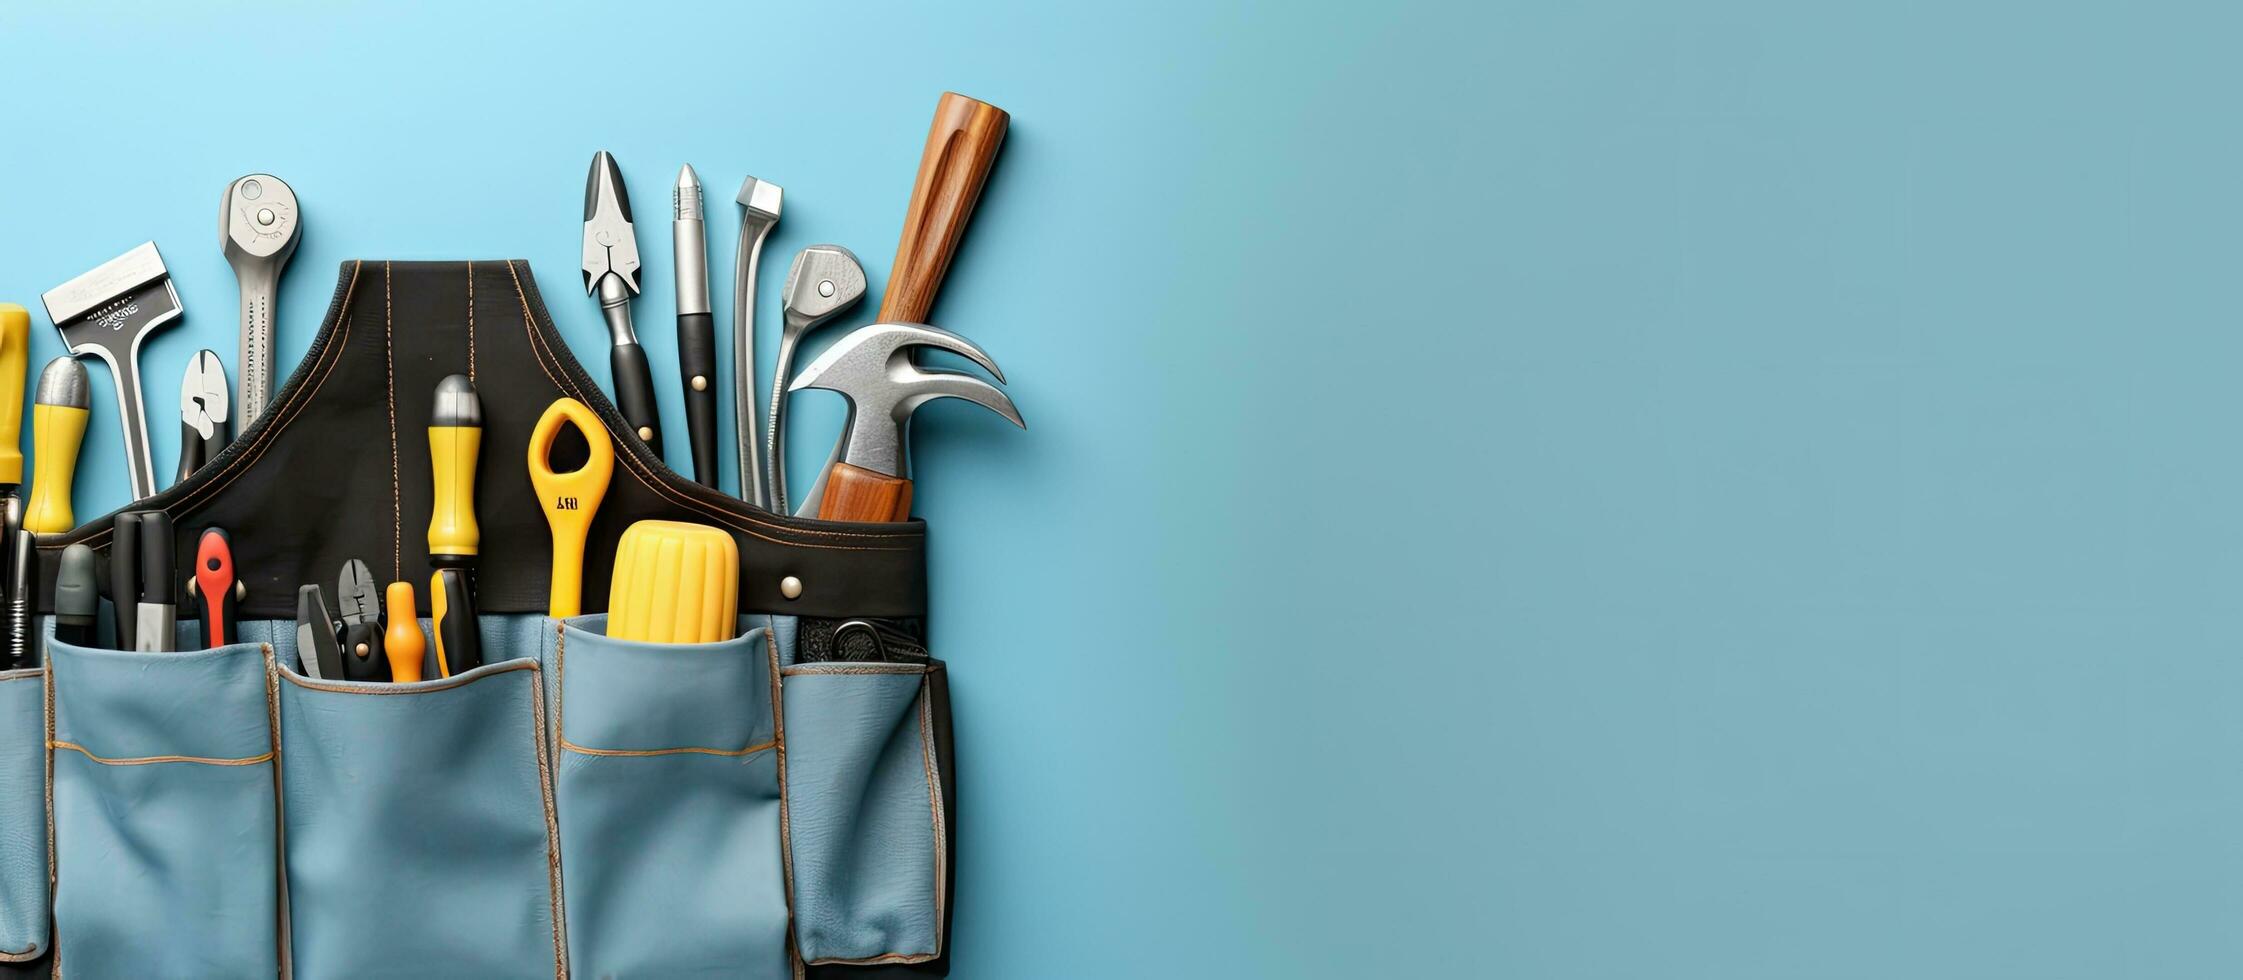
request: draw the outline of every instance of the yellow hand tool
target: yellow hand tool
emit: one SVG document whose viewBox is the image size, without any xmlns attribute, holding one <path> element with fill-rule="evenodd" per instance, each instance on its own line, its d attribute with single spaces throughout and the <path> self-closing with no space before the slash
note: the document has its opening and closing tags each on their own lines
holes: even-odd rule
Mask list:
<svg viewBox="0 0 2243 980">
<path fill-rule="evenodd" d="M 391 666 L 392 680 L 401 683 L 416 682 L 423 679 L 423 663 L 427 642 L 419 624 L 413 585 L 408 582 L 393 582 L 386 589 L 388 625 L 384 645 Z"/>
<path fill-rule="evenodd" d="M 472 569 L 479 553 L 480 533 L 475 514 L 475 474 L 479 451 L 482 422 L 479 397 L 466 375 L 450 375 L 438 384 L 428 433 L 433 479 L 433 507 L 428 533 L 430 561 L 434 567 Z"/>
<path fill-rule="evenodd" d="M 0 303 L 0 483 L 12 490 L 23 483 L 23 456 L 20 443 L 22 415 L 28 366 L 30 317 L 27 308 L 13 303 Z"/>
<path fill-rule="evenodd" d="M 623 534 L 618 547 L 610 594 L 608 636 L 619 639 L 666 643 L 709 643 L 730 639 L 737 631 L 738 547 L 731 535 L 717 528 L 689 523 L 648 520 L 635 523 Z"/>
<path fill-rule="evenodd" d="M 591 408 L 572 398 L 562 398 L 552 403 L 538 421 L 528 441 L 527 460 L 530 479 L 539 496 L 553 538 L 549 614 L 556 619 L 576 616 L 581 611 L 582 573 L 587 535 L 613 475 L 615 453 L 607 431 Z M 573 426 L 589 445 L 589 457 L 581 468 L 567 472 L 554 472 L 550 455 L 564 426 Z"/>
<path fill-rule="evenodd" d="M 23 527 L 37 533 L 57 533 L 71 530 L 75 525 L 72 496 L 79 452 L 90 415 L 89 382 L 86 370 L 74 357 L 60 357 L 48 362 L 40 377 L 33 410 L 34 448 L 38 464 Z"/>
</svg>

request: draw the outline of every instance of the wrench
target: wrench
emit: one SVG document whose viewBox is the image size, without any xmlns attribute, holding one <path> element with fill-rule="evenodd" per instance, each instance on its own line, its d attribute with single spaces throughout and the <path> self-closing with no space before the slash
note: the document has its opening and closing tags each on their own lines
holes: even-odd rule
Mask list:
<svg viewBox="0 0 2243 980">
<path fill-rule="evenodd" d="M 817 245 L 805 249 L 792 261 L 783 292 L 783 325 L 772 386 L 766 437 L 766 462 L 772 512 L 785 513 L 788 505 L 784 457 L 786 389 L 796 348 L 803 336 L 859 303 L 866 291 L 866 277 L 860 262 L 848 249 L 835 245 Z"/>
<path fill-rule="evenodd" d="M 264 410 L 272 388 L 276 294 L 280 275 L 299 243 L 300 217 L 297 200 L 290 186 L 275 176 L 260 173 L 241 177 L 228 186 L 222 201 L 221 248 L 238 279 L 240 294 L 240 342 L 238 394 L 235 407 L 240 430 L 246 431 Z"/>
</svg>

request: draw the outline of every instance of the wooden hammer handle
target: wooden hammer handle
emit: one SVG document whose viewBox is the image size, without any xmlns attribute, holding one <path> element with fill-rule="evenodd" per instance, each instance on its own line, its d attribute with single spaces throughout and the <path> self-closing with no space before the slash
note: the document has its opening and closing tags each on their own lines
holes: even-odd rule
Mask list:
<svg viewBox="0 0 2243 980">
<path fill-rule="evenodd" d="M 846 463 L 835 463 L 827 472 L 824 492 L 817 515 L 821 520 L 867 523 L 890 523 L 910 520 L 912 482 L 905 478 L 891 476 Z"/>
<path fill-rule="evenodd" d="M 899 246 L 877 318 L 883 322 L 924 323 L 991 169 L 1009 123 L 1009 114 L 995 106 L 955 93 L 944 93 L 938 104 L 909 203 Z"/>
</svg>

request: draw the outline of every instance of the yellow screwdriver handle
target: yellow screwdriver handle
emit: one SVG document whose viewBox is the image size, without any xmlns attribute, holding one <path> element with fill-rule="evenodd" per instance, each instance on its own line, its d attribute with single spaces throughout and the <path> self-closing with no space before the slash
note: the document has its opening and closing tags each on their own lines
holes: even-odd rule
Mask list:
<svg viewBox="0 0 2243 980">
<path fill-rule="evenodd" d="M 0 484 L 19 485 L 23 482 L 24 459 L 21 444 L 21 428 L 27 381 L 30 318 L 26 307 L 10 303 L 0 303 Z"/>
<path fill-rule="evenodd" d="M 76 526 L 72 498 L 75 468 L 90 414 L 89 408 L 61 405 L 39 404 L 33 408 L 34 446 L 39 460 L 23 525 L 28 530 L 42 534 L 65 532 Z"/>
<path fill-rule="evenodd" d="M 574 399 L 564 397 L 552 403 L 538 421 L 528 440 L 527 459 L 529 474 L 552 532 L 553 545 L 549 615 L 557 619 L 574 616 L 580 613 L 585 543 L 593 520 L 611 481 L 616 456 L 607 429 L 589 407 Z M 550 451 L 565 425 L 572 425 L 582 434 L 591 449 L 584 467 L 567 473 L 553 471 L 550 461 Z"/>
<path fill-rule="evenodd" d="M 464 374 L 445 377 L 437 389 L 436 406 L 428 432 L 433 481 L 432 513 L 427 537 L 431 562 L 439 566 L 472 565 L 479 552 L 480 532 L 475 512 L 475 479 L 482 430 L 479 398 Z"/>
</svg>

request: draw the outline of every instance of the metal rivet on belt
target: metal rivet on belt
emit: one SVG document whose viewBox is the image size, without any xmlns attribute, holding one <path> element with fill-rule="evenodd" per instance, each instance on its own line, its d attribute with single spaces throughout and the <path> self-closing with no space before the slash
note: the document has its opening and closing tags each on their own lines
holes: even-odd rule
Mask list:
<svg viewBox="0 0 2243 980">
<path fill-rule="evenodd" d="M 790 600 L 796 599 L 801 596 L 803 589 L 802 581 L 797 577 L 789 575 L 782 578 L 779 584 L 780 591 L 783 597 Z"/>
</svg>

